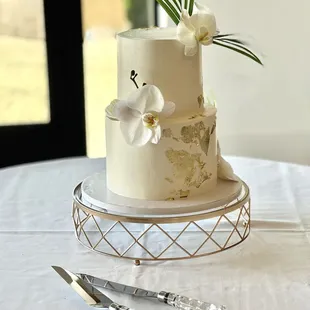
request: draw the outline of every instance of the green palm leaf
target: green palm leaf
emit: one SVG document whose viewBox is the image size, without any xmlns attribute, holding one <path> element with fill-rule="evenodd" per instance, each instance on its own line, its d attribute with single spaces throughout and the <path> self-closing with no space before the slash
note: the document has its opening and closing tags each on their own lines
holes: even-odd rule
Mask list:
<svg viewBox="0 0 310 310">
<path fill-rule="evenodd" d="M 225 43 L 230 44 L 234 46 L 238 47 L 242 49 L 246 52 L 250 54 L 254 57 L 255 57 L 257 61 L 261 64 L 262 64 L 260 60 L 251 50 L 246 47 L 246 43 L 243 42 L 243 41 L 236 39 L 218 39 L 215 41 L 219 41 Z"/>
<path fill-rule="evenodd" d="M 179 12 L 181 13 L 182 9 L 181 5 L 180 4 L 181 2 L 180 1 L 178 2 L 177 0 L 173 0 L 174 3 Z"/>
<path fill-rule="evenodd" d="M 234 36 L 236 34 L 231 34 L 233 33 L 230 34 L 216 35 L 212 38 L 214 39 L 217 39 L 230 36 Z"/>
<path fill-rule="evenodd" d="M 171 0 L 163 0 L 165 1 L 167 6 L 169 6 L 170 9 L 174 14 L 177 18 L 178 20 L 178 24 L 180 20 L 180 15 L 178 11 L 176 10 L 174 6 L 170 1 Z"/>
<path fill-rule="evenodd" d="M 188 11 L 190 16 L 192 16 L 194 7 L 195 0 L 190 0 L 189 6 L 189 10 Z"/>
<path fill-rule="evenodd" d="M 263 65 L 261 61 L 256 57 L 253 56 L 244 50 L 242 50 L 240 46 L 238 48 L 234 46 L 232 46 L 227 43 L 221 41 L 215 40 L 213 40 L 213 44 L 218 45 L 224 47 L 228 49 L 230 49 L 247 57 L 253 60 L 261 65 Z"/>
<path fill-rule="evenodd" d="M 179 14 L 170 2 L 165 2 L 165 0 L 156 0 L 163 8 L 176 25 L 178 24 L 180 20 L 180 16 Z"/>
<path fill-rule="evenodd" d="M 227 34 L 225 35 L 217 35 L 213 37 L 213 39 L 220 40 L 230 41 L 236 43 L 241 44 L 245 46 L 249 45 L 244 41 L 239 39 L 233 38 L 229 38 L 229 36 L 233 36 L 233 34 Z"/>
<path fill-rule="evenodd" d="M 185 0 L 184 9 L 186 9 L 187 11 L 188 7 L 188 0 Z"/>
</svg>

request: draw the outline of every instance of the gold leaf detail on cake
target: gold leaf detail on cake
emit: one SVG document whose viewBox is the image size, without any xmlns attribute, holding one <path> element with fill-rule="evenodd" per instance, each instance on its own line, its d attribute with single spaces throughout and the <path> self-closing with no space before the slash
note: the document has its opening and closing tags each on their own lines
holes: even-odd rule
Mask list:
<svg viewBox="0 0 310 310">
<path fill-rule="evenodd" d="M 170 128 L 164 129 L 162 132 L 162 138 L 171 138 L 175 141 L 179 142 L 183 142 L 187 144 L 194 144 L 198 147 L 200 146 L 201 150 L 208 156 L 209 147 L 211 138 L 216 128 L 216 120 L 211 129 L 206 127 L 203 120 L 192 125 L 182 127 L 180 132 L 181 136 L 178 138 L 174 136 Z"/>
<path fill-rule="evenodd" d="M 200 131 L 205 130 L 205 125 L 203 121 L 199 121 L 201 122 L 196 123 L 194 126 L 197 131 Z M 196 134 L 199 135 L 199 132 Z"/>
<path fill-rule="evenodd" d="M 204 96 L 202 95 L 201 94 L 198 98 L 199 109 L 200 108 L 202 108 L 204 106 L 205 102 Z"/>
<path fill-rule="evenodd" d="M 165 178 L 166 181 L 172 184 L 173 182 L 173 180 L 172 179 L 167 177 L 168 178 Z"/>
<path fill-rule="evenodd" d="M 204 122 L 202 121 L 192 125 L 182 127 L 181 132 L 181 140 L 185 143 L 193 143 L 201 147 L 202 151 L 206 154 L 206 157 L 208 154 L 210 141 L 211 137 L 215 130 L 216 126 L 216 121 L 214 124 L 210 133 L 210 127 L 206 128 Z"/>
<path fill-rule="evenodd" d="M 176 190 L 171 193 L 171 194 L 178 198 L 183 199 L 189 198 L 188 197 L 190 194 L 190 190 Z"/>
<path fill-rule="evenodd" d="M 181 140 L 185 143 L 195 143 L 196 135 L 195 131 L 194 130 L 193 126 L 183 126 L 181 130 Z"/>
<path fill-rule="evenodd" d="M 185 191 L 181 190 L 179 192 L 179 196 L 181 199 L 188 198 L 189 194 L 190 196 L 190 191 L 188 190 Z"/>
<path fill-rule="evenodd" d="M 210 129 L 208 128 L 206 132 L 205 131 L 203 135 L 200 139 L 199 137 L 199 142 L 202 150 L 206 155 L 206 156 L 208 155 L 210 140 L 211 136 L 210 133 Z"/>
<path fill-rule="evenodd" d="M 175 199 L 176 198 L 170 197 L 164 200 L 169 201 L 174 201 Z"/>
<path fill-rule="evenodd" d="M 188 185 L 191 187 L 193 187 L 200 188 L 202 184 L 208 180 L 210 180 L 212 176 L 212 174 L 207 172 L 203 172 L 198 176 L 199 177 Z"/>
<path fill-rule="evenodd" d="M 169 138 L 171 138 L 173 136 L 171 128 L 166 128 L 168 129 L 163 129 L 162 133 L 162 137 Z"/>
<path fill-rule="evenodd" d="M 216 124 L 217 126 L 216 122 L 217 121 L 215 121 L 211 130 L 211 136 L 213 134 L 216 128 Z"/>
<path fill-rule="evenodd" d="M 197 153 L 191 154 L 186 151 L 182 150 L 176 150 L 170 149 L 166 151 L 166 156 L 169 161 L 173 166 L 173 174 L 175 178 L 179 180 L 181 179 L 187 187 L 194 187 L 199 188 L 206 180 L 210 179 L 211 175 L 206 171 L 204 169 L 206 164 L 201 160 L 201 154 Z"/>
</svg>

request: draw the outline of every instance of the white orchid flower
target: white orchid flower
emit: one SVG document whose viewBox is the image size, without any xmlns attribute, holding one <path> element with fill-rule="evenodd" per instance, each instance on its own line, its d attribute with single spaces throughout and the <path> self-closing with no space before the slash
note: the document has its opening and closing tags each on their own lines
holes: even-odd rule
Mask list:
<svg viewBox="0 0 310 310">
<path fill-rule="evenodd" d="M 175 104 L 172 102 L 165 102 L 161 92 L 155 85 L 147 85 L 136 90 L 129 96 L 128 100 L 113 100 L 113 116 L 119 120 L 122 133 L 127 143 L 134 146 L 142 146 L 146 144 L 150 141 L 155 144 L 159 143 L 161 136 L 161 130 L 160 121 L 164 118 L 169 117 L 175 110 Z"/>
<path fill-rule="evenodd" d="M 239 182 L 239 180 L 237 176 L 235 175 L 233 170 L 230 164 L 223 158 L 221 154 L 221 150 L 220 146 L 219 141 L 217 141 L 217 145 L 218 167 L 218 172 L 217 170 L 218 178 L 220 179 Z"/>
<path fill-rule="evenodd" d="M 199 43 L 205 45 L 209 45 L 213 43 L 213 38 L 217 33 L 216 21 L 215 16 L 212 11 L 208 8 L 198 3 L 194 3 L 199 11 L 191 16 L 190 17 L 188 12 L 184 9 L 182 12 L 180 21 L 177 27 L 177 37 L 180 42 L 185 45 L 185 56 L 194 56 L 197 52 Z"/>
</svg>

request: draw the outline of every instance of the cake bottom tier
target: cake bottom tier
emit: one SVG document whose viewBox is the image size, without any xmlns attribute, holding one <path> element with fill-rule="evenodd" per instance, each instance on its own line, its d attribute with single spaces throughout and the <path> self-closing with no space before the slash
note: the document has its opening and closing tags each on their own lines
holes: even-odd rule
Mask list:
<svg viewBox="0 0 310 310">
<path fill-rule="evenodd" d="M 203 115 L 194 115 L 187 118 L 167 119 L 161 124 L 162 132 L 162 137 L 158 144 L 149 143 L 141 148 L 128 145 L 122 135 L 119 122 L 108 118 L 106 120 L 107 177 L 107 188 L 117 194 L 125 197 L 148 200 L 163 200 L 184 199 L 188 197 L 203 194 L 214 189 L 217 183 L 217 149 L 216 126 L 216 112 Z"/>
</svg>

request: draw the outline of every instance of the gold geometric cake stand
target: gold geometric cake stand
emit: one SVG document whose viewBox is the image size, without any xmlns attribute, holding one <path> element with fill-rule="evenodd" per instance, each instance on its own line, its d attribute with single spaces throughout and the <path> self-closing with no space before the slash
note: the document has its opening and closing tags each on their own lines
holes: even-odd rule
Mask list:
<svg viewBox="0 0 310 310">
<path fill-rule="evenodd" d="M 94 252 L 118 258 L 133 260 L 136 265 L 140 265 L 141 261 L 159 261 L 189 259 L 201 257 L 225 251 L 243 242 L 250 234 L 250 193 L 246 182 L 240 181 L 243 185 L 239 196 L 228 203 L 213 208 L 198 212 L 184 214 L 162 215 L 139 215 L 115 213 L 97 207 L 83 200 L 81 188 L 82 183 L 75 188 L 73 194 L 73 210 L 72 214 L 76 236 L 80 243 Z"/>
</svg>

